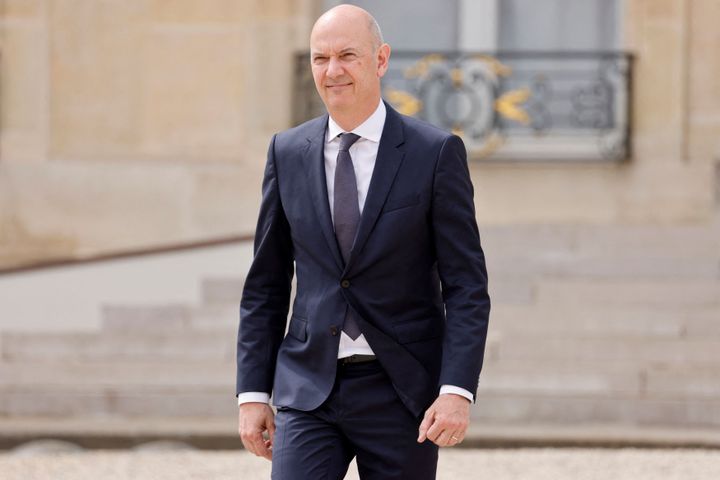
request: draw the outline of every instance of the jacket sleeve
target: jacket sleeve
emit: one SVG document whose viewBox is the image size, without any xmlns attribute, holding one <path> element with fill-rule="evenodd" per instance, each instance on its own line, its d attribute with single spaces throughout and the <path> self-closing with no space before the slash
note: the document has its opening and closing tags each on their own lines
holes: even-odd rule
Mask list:
<svg viewBox="0 0 720 480">
<path fill-rule="evenodd" d="M 292 244 L 289 225 L 281 203 L 278 184 L 278 175 L 275 159 L 275 136 L 269 148 L 262 186 L 262 198 L 254 241 L 254 257 L 245 281 L 240 307 L 240 320 L 237 342 L 237 375 L 236 394 L 250 391 L 271 393 L 277 353 L 285 331 L 290 299 L 292 277 L 294 272 Z"/>
<path fill-rule="evenodd" d="M 488 326 L 490 307 L 486 266 L 476 221 L 472 185 L 467 162 L 465 146 L 460 138 L 454 135 L 448 137 L 441 148 L 434 173 L 432 206 L 431 211 L 434 240 L 446 317 L 440 378 L 439 385 L 453 385 L 463 388 L 476 395 L 479 376 L 482 366 Z"/>
</svg>

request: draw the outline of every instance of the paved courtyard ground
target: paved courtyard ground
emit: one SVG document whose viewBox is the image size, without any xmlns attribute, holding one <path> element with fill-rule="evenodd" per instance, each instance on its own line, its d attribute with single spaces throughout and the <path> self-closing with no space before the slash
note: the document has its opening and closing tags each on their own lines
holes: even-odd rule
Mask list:
<svg viewBox="0 0 720 480">
<path fill-rule="evenodd" d="M 438 480 L 474 479 L 503 480 L 713 480 L 720 478 L 720 450 L 564 449 L 500 449 L 494 450 L 457 449 L 442 451 L 440 460 Z M 33 480 L 37 479 L 68 480 L 182 480 L 186 479 L 229 480 L 257 480 L 269 478 L 270 464 L 243 451 L 193 451 L 169 452 L 90 451 L 76 453 L 48 454 L 0 453 L 0 477 L 4 480 Z M 356 468 L 352 465 L 346 480 L 358 479 Z"/>
</svg>

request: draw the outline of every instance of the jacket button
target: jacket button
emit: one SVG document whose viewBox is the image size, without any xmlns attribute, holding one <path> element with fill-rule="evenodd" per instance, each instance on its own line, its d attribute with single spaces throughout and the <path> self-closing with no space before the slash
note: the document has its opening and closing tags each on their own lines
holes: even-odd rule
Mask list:
<svg viewBox="0 0 720 480">
<path fill-rule="evenodd" d="M 332 336 L 337 336 L 338 334 L 338 328 L 334 325 L 330 327 L 330 332 Z"/>
<path fill-rule="evenodd" d="M 350 284 L 349 280 L 345 280 L 347 279 L 341 281 L 341 287 L 343 288 L 347 288 L 351 285 Z"/>
</svg>

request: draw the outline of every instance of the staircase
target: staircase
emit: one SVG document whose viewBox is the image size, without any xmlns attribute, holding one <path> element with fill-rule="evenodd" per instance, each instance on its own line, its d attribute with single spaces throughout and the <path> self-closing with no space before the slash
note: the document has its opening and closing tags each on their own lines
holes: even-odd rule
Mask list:
<svg viewBox="0 0 720 480">
<path fill-rule="evenodd" d="M 242 279 L 211 278 L 202 281 L 202 302 L 198 305 L 107 305 L 102 310 L 102 326 L 97 332 L 57 333 L 5 333 L 0 336 L 2 357 L 0 364 L 0 415 L 68 417 L 79 416 L 219 416 L 234 415 L 237 407 L 234 400 L 235 352 L 239 300 L 242 289 Z"/>
<path fill-rule="evenodd" d="M 477 402 L 473 407 L 473 420 L 478 424 L 515 425 L 544 424 L 625 424 L 688 428 L 720 427 L 720 222 L 702 226 L 510 226 L 481 228 L 490 274 L 490 289 L 493 300 L 490 334 Z M 0 418 L 40 417 L 98 419 L 175 417 L 234 418 L 235 340 L 242 279 L 211 276 L 200 281 L 201 296 L 198 304 L 115 304 L 102 306 L 100 329 L 72 332 L 0 331 Z"/>
<path fill-rule="evenodd" d="M 472 415 L 477 422 L 568 424 L 582 423 L 652 425 L 690 428 L 720 426 L 720 230 L 717 223 L 711 226 L 635 227 L 512 227 L 487 229 L 484 238 L 491 278 L 491 294 L 495 300 L 491 322 L 491 332 L 478 400 Z"/>
</svg>

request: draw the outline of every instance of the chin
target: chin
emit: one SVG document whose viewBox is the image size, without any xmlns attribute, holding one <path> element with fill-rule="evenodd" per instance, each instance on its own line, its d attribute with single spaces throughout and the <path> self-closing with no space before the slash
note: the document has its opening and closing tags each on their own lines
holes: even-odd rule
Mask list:
<svg viewBox="0 0 720 480">
<path fill-rule="evenodd" d="M 352 107 L 353 103 L 352 99 L 337 97 L 339 96 L 328 95 L 330 96 L 326 97 L 325 103 L 328 108 L 341 109 Z"/>
</svg>

